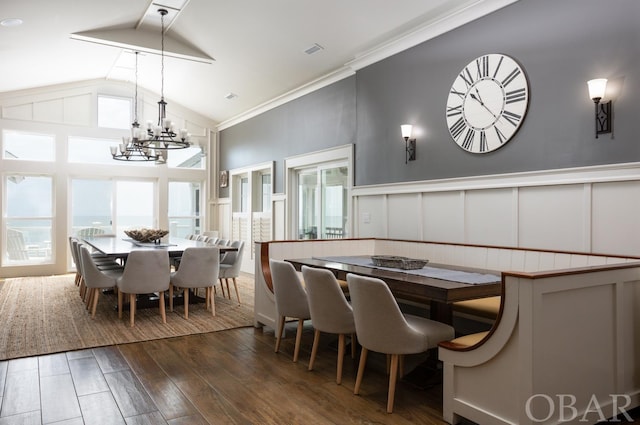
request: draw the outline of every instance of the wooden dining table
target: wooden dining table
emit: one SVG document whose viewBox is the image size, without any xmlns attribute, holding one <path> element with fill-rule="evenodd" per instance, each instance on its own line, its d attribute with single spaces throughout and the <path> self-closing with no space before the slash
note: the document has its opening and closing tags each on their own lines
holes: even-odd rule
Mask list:
<svg viewBox="0 0 640 425">
<path fill-rule="evenodd" d="M 173 237 L 165 238 L 159 243 L 141 243 L 125 237 L 111 236 L 100 236 L 86 237 L 81 239 L 82 241 L 101 253 L 114 259 L 118 259 L 125 263 L 128 255 L 132 250 L 147 250 L 164 249 L 168 251 L 170 258 L 179 259 L 187 248 L 194 247 L 202 247 L 213 246 L 201 241 L 199 241 Z M 139 294 L 137 297 L 137 304 L 136 308 L 140 309 L 157 307 L 157 294 Z M 220 250 L 221 259 L 225 253 L 233 251 L 239 251 L 237 247 L 213 245 Z M 189 303 L 201 303 L 206 302 L 204 298 L 197 296 L 195 293 L 189 297 Z M 174 294 L 174 302 L 181 302 L 182 293 L 178 292 Z"/>
<path fill-rule="evenodd" d="M 339 258 L 311 258 L 287 259 L 299 272 L 303 265 L 327 269 L 333 272 L 337 279 L 346 280 L 347 274 L 351 273 L 369 277 L 379 278 L 386 283 L 396 298 L 427 304 L 430 306 L 430 318 L 446 323 L 451 324 L 453 320 L 452 302 L 461 301 L 499 295 L 502 293 L 502 279 L 500 273 L 494 271 L 443 264 L 428 263 L 427 266 L 435 269 L 436 275 L 440 268 L 444 276 L 449 272 L 457 272 L 468 273 L 471 277 L 480 276 L 483 283 L 467 283 L 428 276 L 409 273 L 405 270 L 384 268 L 367 265 L 365 261 L 361 261 L 357 264 L 349 263 L 349 256 L 343 261 Z"/>
<path fill-rule="evenodd" d="M 159 243 L 143 243 L 137 242 L 130 238 L 113 236 L 95 236 L 82 238 L 82 241 L 89 245 L 96 250 L 105 255 L 114 258 L 125 259 L 132 250 L 137 249 L 164 249 L 168 251 L 170 257 L 179 257 L 183 255 L 184 250 L 190 247 L 202 247 L 211 246 L 204 242 L 200 241 L 171 237 L 164 239 Z M 237 247 L 214 245 L 219 249 L 221 254 L 231 251 L 238 251 Z"/>
</svg>

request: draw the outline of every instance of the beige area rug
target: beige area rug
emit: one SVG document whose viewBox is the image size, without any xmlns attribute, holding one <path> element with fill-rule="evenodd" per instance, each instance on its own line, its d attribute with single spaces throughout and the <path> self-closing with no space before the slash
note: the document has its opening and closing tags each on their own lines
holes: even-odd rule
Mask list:
<svg viewBox="0 0 640 425">
<path fill-rule="evenodd" d="M 103 346 L 203 333 L 253 325 L 254 284 L 252 275 L 242 275 L 238 280 L 241 304 L 237 303 L 233 286 L 230 282 L 232 296 L 231 300 L 222 297 L 219 283 L 215 297 L 216 317 L 212 316 L 203 303 L 189 305 L 189 320 L 184 320 L 182 300 L 174 306 L 174 312 L 167 311 L 167 324 L 162 323 L 158 308 L 140 309 L 136 311 L 134 328 L 129 327 L 128 307 L 124 310 L 122 319 L 118 319 L 117 308 L 117 297 L 113 295 L 100 295 L 96 317 L 92 320 L 79 295 L 78 287 L 74 286 L 74 274 L 60 276 L 9 278 L 0 284 L 0 360 Z"/>
</svg>

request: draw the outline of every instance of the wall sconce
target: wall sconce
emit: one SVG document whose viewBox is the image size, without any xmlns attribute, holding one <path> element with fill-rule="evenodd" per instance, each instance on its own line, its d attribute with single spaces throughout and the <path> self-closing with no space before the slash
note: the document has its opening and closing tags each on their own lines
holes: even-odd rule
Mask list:
<svg viewBox="0 0 640 425">
<path fill-rule="evenodd" d="M 405 141 L 405 147 L 406 153 L 405 160 L 405 164 L 416 159 L 416 139 L 411 137 L 412 129 L 412 125 L 406 124 L 401 125 L 401 134 Z"/>
<path fill-rule="evenodd" d="M 607 83 L 607 79 L 602 78 L 598 79 L 595 79 L 588 81 L 589 96 L 595 102 L 595 135 L 598 139 L 598 134 L 612 133 L 612 105 L 611 101 L 601 103 L 600 100 L 604 97 Z"/>
</svg>

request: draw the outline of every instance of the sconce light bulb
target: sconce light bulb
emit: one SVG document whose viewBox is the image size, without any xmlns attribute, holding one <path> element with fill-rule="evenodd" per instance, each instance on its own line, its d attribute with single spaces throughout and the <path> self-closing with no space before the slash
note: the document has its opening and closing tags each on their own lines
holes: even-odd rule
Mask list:
<svg viewBox="0 0 640 425">
<path fill-rule="evenodd" d="M 405 125 L 401 125 L 401 132 L 402 136 L 406 142 L 411 136 L 412 130 L 412 125 L 408 124 L 403 124 Z"/>
<path fill-rule="evenodd" d="M 607 79 L 603 78 L 599 78 L 587 81 L 589 93 L 590 98 L 596 103 L 598 103 L 604 97 L 607 83 Z"/>
</svg>

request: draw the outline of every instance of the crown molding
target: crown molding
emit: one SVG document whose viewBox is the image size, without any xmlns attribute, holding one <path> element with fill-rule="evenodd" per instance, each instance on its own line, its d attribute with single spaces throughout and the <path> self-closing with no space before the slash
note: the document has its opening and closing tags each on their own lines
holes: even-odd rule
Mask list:
<svg viewBox="0 0 640 425">
<path fill-rule="evenodd" d="M 281 95 L 271 100 L 222 122 L 217 127 L 218 131 L 224 130 L 272 109 L 355 74 L 356 71 L 374 63 L 394 55 L 438 36 L 498 10 L 520 0 L 471 0 L 465 2 L 458 8 L 444 15 L 426 20 L 416 27 L 393 39 L 364 52 L 340 68 L 313 81 Z"/>
</svg>

